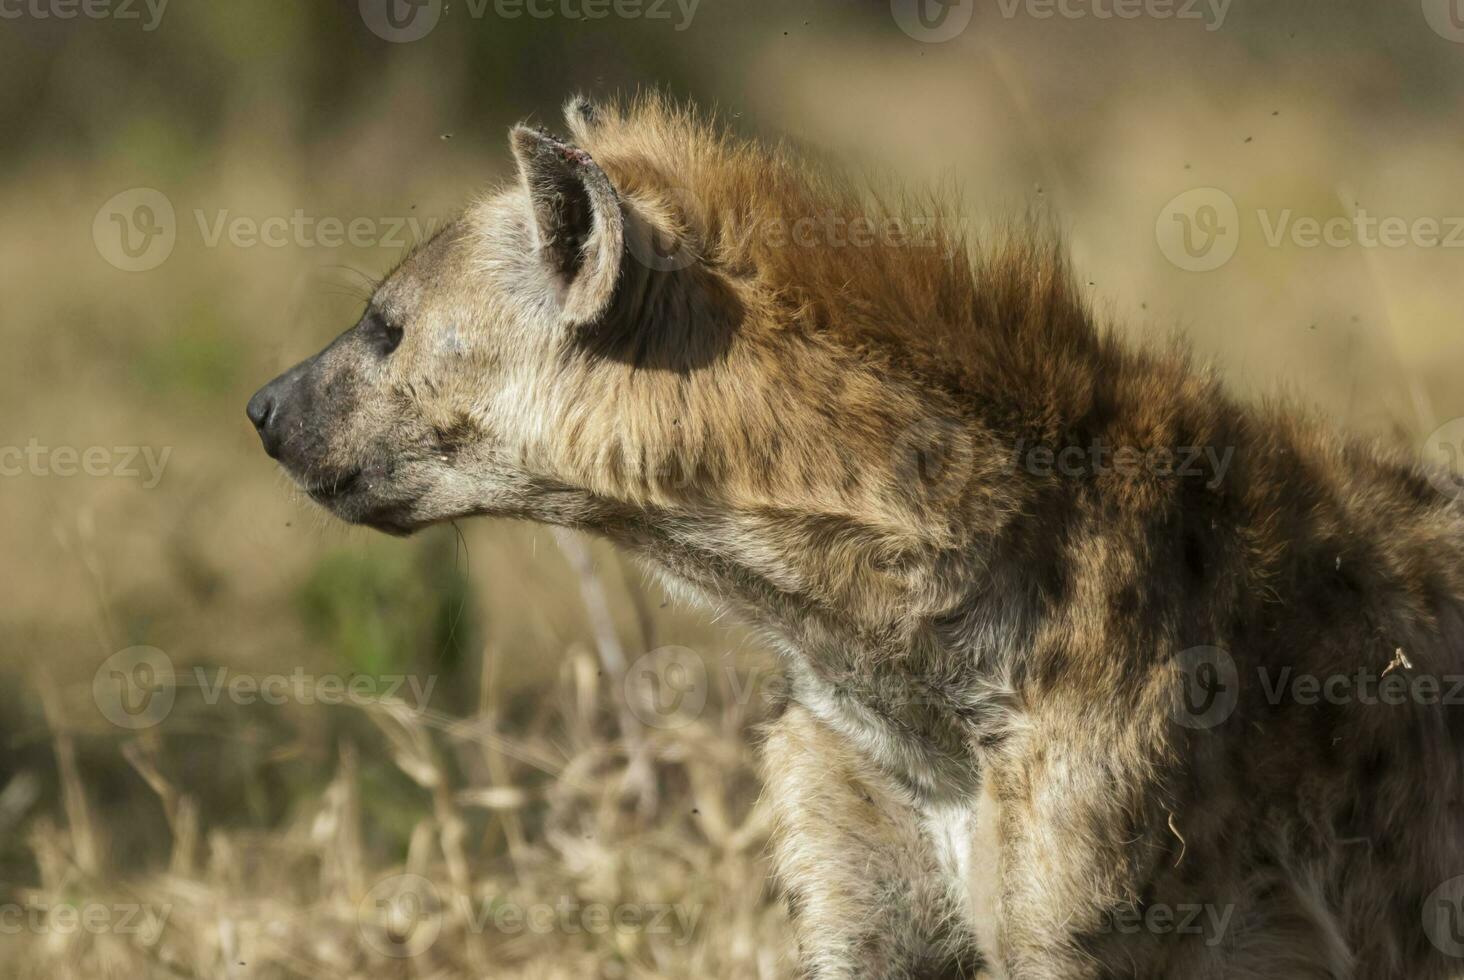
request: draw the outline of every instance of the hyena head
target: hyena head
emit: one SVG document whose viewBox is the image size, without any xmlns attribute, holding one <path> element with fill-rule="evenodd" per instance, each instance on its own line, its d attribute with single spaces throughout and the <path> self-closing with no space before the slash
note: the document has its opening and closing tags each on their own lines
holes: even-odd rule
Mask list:
<svg viewBox="0 0 1464 980">
<path fill-rule="evenodd" d="M 727 138 L 694 116 L 659 102 L 603 111 L 572 100 L 567 141 L 521 126 L 510 135 L 519 175 L 415 250 L 376 290 L 359 322 L 321 352 L 266 385 L 247 408 L 266 448 L 312 497 L 345 520 L 400 534 L 468 514 L 509 516 L 595 530 L 652 555 L 683 578 L 726 591 L 799 596 L 832 603 L 909 578 L 937 552 L 955 554 L 972 533 L 988 534 L 1020 509 L 1007 489 L 999 443 L 978 416 L 1013 417 L 1035 387 L 1080 393 L 1078 385 L 1047 385 L 1043 345 L 1080 343 L 1056 334 L 1078 322 L 1059 269 L 1043 266 L 988 273 L 984 290 L 938 217 L 888 209 L 785 152 Z M 930 452 L 953 454 L 928 481 Z M 970 329 L 975 318 L 1010 328 Z M 1017 364 L 999 375 L 989 364 Z"/>
<path fill-rule="evenodd" d="M 713 289 L 697 289 L 698 270 L 664 253 L 667 236 L 655 225 L 655 205 L 630 200 L 585 149 L 522 125 L 509 135 L 519 179 L 485 198 L 416 249 L 377 287 L 359 321 L 323 350 L 274 379 L 251 398 L 247 411 L 267 451 L 317 501 L 344 520 L 399 534 L 468 514 L 498 514 L 575 522 L 589 499 L 645 465 L 644 452 L 676 455 L 676 448 L 646 432 L 633 448 L 624 427 L 603 414 L 632 393 L 612 376 L 635 370 L 683 376 L 705 358 L 729 307 L 714 308 Z M 638 334 L 639 319 L 671 316 L 699 331 L 693 343 Z M 567 110 L 571 128 L 582 133 L 595 124 L 595 109 L 576 99 Z M 639 410 L 657 413 L 656 393 L 640 388 Z M 674 398 L 674 385 L 661 385 L 661 393 Z"/>
</svg>

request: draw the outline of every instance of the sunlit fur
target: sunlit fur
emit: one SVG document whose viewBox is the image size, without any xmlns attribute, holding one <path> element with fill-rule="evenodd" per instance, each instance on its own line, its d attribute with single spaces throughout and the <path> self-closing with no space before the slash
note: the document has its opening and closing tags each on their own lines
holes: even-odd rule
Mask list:
<svg viewBox="0 0 1464 980">
<path fill-rule="evenodd" d="M 1410 674 L 1464 674 L 1464 518 L 1409 459 L 1334 436 L 1288 407 L 1242 407 L 1181 353 L 1130 351 L 1093 323 L 1055 244 L 1021 225 L 970 246 L 953 202 L 862 189 L 785 150 L 729 136 L 697 114 L 652 97 L 621 108 L 570 103 L 566 139 L 519 128 L 511 139 L 520 174 L 411 255 L 371 300 L 406 336 L 388 359 L 345 336 L 320 362 L 292 468 L 300 478 L 361 470 L 349 494 L 320 494 L 340 516 L 398 532 L 472 513 L 525 518 L 602 533 L 643 557 L 684 593 L 739 610 L 785 652 L 791 704 L 766 736 L 767 796 L 781 824 L 774 859 L 799 927 L 804 971 L 820 978 L 948 976 L 1249 978 L 1425 978 L 1464 975 L 1423 933 L 1424 896 L 1463 868 L 1459 707 L 1350 703 L 1317 706 L 1264 698 L 1257 671 L 1379 676 L 1406 650 Z M 1186 649 L 1224 648 L 1242 679 L 1234 714 L 1213 728 L 1192 730 L 1173 720 Z M 1191 474 L 1097 464 L 1061 474 L 1023 454 L 1090 446 L 1210 449 Z M 773 229 L 831 217 L 921 228 L 921 240 L 791 242 Z M 1162 907 L 1207 909 L 1209 933 L 1116 928 L 1125 915 Z"/>
</svg>

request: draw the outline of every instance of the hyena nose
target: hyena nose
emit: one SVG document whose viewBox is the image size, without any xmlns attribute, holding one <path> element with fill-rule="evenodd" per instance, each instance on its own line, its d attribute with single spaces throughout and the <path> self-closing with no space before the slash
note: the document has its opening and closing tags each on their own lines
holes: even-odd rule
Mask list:
<svg viewBox="0 0 1464 980">
<path fill-rule="evenodd" d="M 248 417 L 260 436 L 265 451 L 272 458 L 283 461 L 281 455 L 288 450 L 286 434 L 292 431 L 299 432 L 302 409 L 309 405 L 309 384 L 315 357 L 298 364 L 265 385 L 252 396 L 246 408 Z"/>
<path fill-rule="evenodd" d="M 247 415 L 257 431 L 267 454 L 272 458 L 278 458 L 280 446 L 278 426 L 274 425 L 277 416 L 275 393 L 271 390 L 274 386 L 270 384 L 261 389 L 252 396 L 246 408 Z"/>
</svg>

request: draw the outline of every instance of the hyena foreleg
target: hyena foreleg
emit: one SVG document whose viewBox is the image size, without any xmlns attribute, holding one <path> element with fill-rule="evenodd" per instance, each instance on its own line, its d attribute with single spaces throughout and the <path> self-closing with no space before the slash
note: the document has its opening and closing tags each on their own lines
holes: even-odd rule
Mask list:
<svg viewBox="0 0 1464 980">
<path fill-rule="evenodd" d="M 779 823 L 774 859 L 795 919 L 803 974 L 811 980 L 879 977 L 883 980 L 953 980 L 978 977 L 980 960 L 953 887 L 939 871 L 934 850 L 906 793 L 803 707 L 794 705 L 773 726 L 764 748 L 765 787 Z"/>
</svg>

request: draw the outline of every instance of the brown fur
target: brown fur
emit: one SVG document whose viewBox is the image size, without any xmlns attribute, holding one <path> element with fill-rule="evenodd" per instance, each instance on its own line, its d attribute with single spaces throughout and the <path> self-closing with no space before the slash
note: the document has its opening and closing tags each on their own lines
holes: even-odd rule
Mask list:
<svg viewBox="0 0 1464 980">
<path fill-rule="evenodd" d="M 371 314 L 404 330 L 400 348 L 384 355 L 371 319 L 270 389 L 266 445 L 341 517 L 398 532 L 470 513 L 519 517 L 596 531 L 641 554 L 691 595 L 740 610 L 785 650 L 794 704 L 767 737 L 768 793 L 782 826 L 775 856 L 798 915 L 806 972 L 822 978 L 999 975 L 1018 977 L 1440 977 L 1464 974 L 1424 936 L 1425 896 L 1464 867 L 1458 812 L 1462 708 L 1420 704 L 1301 704 L 1256 682 L 1283 672 L 1380 678 L 1403 649 L 1409 677 L 1464 675 L 1464 516 L 1409 459 L 1337 437 L 1286 407 L 1242 407 L 1179 354 L 1129 351 L 1092 322 L 1056 247 L 1020 227 L 971 258 L 948 205 L 928 199 L 887 204 L 786 151 L 730 138 L 694 114 L 650 98 L 622 110 L 570 103 L 571 142 L 520 128 L 513 136 L 522 182 L 489 196 L 407 260 L 373 296 Z M 1214 727 L 1190 728 L 1174 714 L 1193 647 L 1222 647 L 1239 681 L 1233 713 Z M 1130 454 L 1209 449 L 1187 470 L 1087 462 L 1060 473 L 1031 455 L 1100 446 Z M 1122 927 L 1127 916 L 1193 906 L 1213 912 L 1209 933 Z M 864 245 L 834 230 L 866 225 L 910 231 Z M 801 219 L 814 241 L 787 240 Z"/>
</svg>

